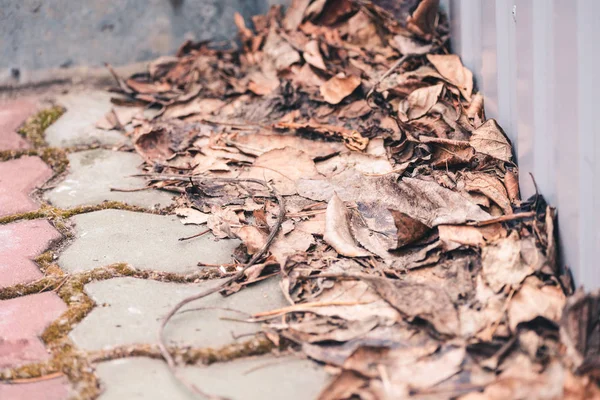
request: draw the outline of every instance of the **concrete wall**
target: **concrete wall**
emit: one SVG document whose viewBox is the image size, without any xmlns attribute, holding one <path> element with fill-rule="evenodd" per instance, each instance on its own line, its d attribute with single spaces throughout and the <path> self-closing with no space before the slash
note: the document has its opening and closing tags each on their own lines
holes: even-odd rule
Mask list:
<svg viewBox="0 0 600 400">
<path fill-rule="evenodd" d="M 161 55 L 172 54 L 185 39 L 202 40 L 206 39 L 221 40 L 231 39 L 236 33 L 233 16 L 236 10 L 246 17 L 265 12 L 271 4 L 287 2 L 284 0 L 0 0 L 0 81 L 25 79 L 33 71 L 82 66 L 95 67 L 107 62 L 116 65 L 123 65 L 151 59 Z"/>
<path fill-rule="evenodd" d="M 520 170 L 520 181 L 525 197 L 535 192 L 529 173 L 533 174 L 542 193 L 551 204 L 558 207 L 561 245 L 564 262 L 572 268 L 578 285 L 591 289 L 600 287 L 600 268 L 596 263 L 600 258 L 600 125 L 595 122 L 600 90 L 600 79 L 597 71 L 600 61 L 597 45 L 600 41 L 600 0 L 447 0 L 453 31 L 453 50 L 460 54 L 465 64 L 474 71 L 479 88 L 485 96 L 486 112 L 489 117 L 497 118 L 515 144 Z"/>
</svg>

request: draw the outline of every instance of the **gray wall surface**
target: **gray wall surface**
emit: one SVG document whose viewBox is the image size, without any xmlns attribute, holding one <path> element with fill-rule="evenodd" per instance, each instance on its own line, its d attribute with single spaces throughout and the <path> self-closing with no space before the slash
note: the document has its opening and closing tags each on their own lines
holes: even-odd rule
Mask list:
<svg viewBox="0 0 600 400">
<path fill-rule="evenodd" d="M 19 72 L 80 66 L 102 66 L 105 61 L 117 66 L 151 59 L 161 55 L 172 54 L 185 39 L 202 40 L 206 39 L 221 40 L 231 39 L 237 32 L 232 16 L 237 11 L 247 18 L 253 15 L 266 12 L 271 4 L 286 2 L 275 0 L 0 0 L 0 76 L 17 78 Z"/>
<path fill-rule="evenodd" d="M 460 54 L 465 64 L 474 71 L 478 86 L 484 95 L 487 116 L 498 119 L 515 146 L 520 172 L 520 181 L 524 198 L 535 192 L 529 173 L 533 174 L 541 192 L 551 204 L 558 207 L 560 240 L 564 262 L 573 270 L 577 284 L 589 289 L 600 287 L 600 239 L 600 124 L 595 122 L 597 109 L 599 105 L 600 79 L 596 70 L 600 64 L 598 45 L 600 41 L 600 0 L 447 0 L 453 32 L 453 50 Z"/>
</svg>

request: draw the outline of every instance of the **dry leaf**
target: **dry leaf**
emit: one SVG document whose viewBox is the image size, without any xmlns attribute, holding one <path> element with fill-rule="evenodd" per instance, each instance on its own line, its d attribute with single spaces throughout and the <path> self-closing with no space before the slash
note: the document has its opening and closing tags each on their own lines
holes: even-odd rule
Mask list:
<svg viewBox="0 0 600 400">
<path fill-rule="evenodd" d="M 471 71 L 465 67 L 463 65 L 460 59 L 457 55 L 453 54 L 448 55 L 428 54 L 427 58 L 434 66 L 437 70 L 448 82 L 457 87 L 465 99 L 470 102 L 473 89 L 473 76 Z"/>
<path fill-rule="evenodd" d="M 526 279 L 520 288 L 512 298 L 508 310 L 509 325 L 512 331 L 515 332 L 519 323 L 530 321 L 537 317 L 544 317 L 552 321 L 559 321 L 565 304 L 565 297 L 560 287 L 554 286 L 546 286 L 537 278 L 532 276 Z"/>
<path fill-rule="evenodd" d="M 503 161 L 510 162 L 512 155 L 512 150 L 511 146 L 502 130 L 494 119 L 490 119 L 472 133 L 470 140 L 471 145 L 478 153 L 486 154 Z"/>
<path fill-rule="evenodd" d="M 319 42 L 316 40 L 312 40 L 305 45 L 304 50 L 303 57 L 307 63 L 313 66 L 322 70 L 326 70 L 327 68 L 324 62 L 320 52 L 319 46 Z"/>
<path fill-rule="evenodd" d="M 465 178 L 465 190 L 472 192 L 478 192 L 487 196 L 491 200 L 499 206 L 500 206 L 505 214 L 509 215 L 513 213 L 511 203 L 506 192 L 505 186 L 503 184 L 499 179 L 493 176 L 483 173 L 465 172 L 464 176 Z"/>
<path fill-rule="evenodd" d="M 305 12 L 311 0 L 292 0 L 286 11 L 285 17 L 283 20 L 283 27 L 287 30 L 292 31 L 296 30 L 302 21 Z"/>
<path fill-rule="evenodd" d="M 412 15 L 408 17 L 406 27 L 413 33 L 427 40 L 430 40 L 433 33 L 434 33 L 439 5 L 439 0 L 422 0 Z"/>
<path fill-rule="evenodd" d="M 349 257 L 366 257 L 371 254 L 367 251 L 360 248 L 357 244 L 351 233 L 349 223 L 348 213 L 344 204 L 335 193 L 330 200 L 327 207 L 324 240 L 329 244 L 340 254 Z"/>
<path fill-rule="evenodd" d="M 210 215 L 199 211 L 192 208 L 178 208 L 174 210 L 177 216 L 181 217 L 180 220 L 184 225 L 192 224 L 199 225 L 206 224 Z"/>
<path fill-rule="evenodd" d="M 506 237 L 506 229 L 503 228 L 501 224 L 494 224 L 482 227 L 478 227 L 465 225 L 438 225 L 440 241 L 443 243 L 446 250 L 452 250 L 461 246 L 469 246 L 480 247 L 491 241 Z"/>
<path fill-rule="evenodd" d="M 407 115 L 408 119 L 411 120 L 419 118 L 426 114 L 438 101 L 444 87 L 444 84 L 439 84 L 418 89 L 412 92 L 400 105 L 399 111 Z"/>
<path fill-rule="evenodd" d="M 404 213 L 394 210 L 390 210 L 397 230 L 397 242 L 395 248 L 400 248 L 413 243 L 423 238 L 430 228 L 428 226 Z"/>
<path fill-rule="evenodd" d="M 348 76 L 342 74 L 338 74 L 330 79 L 323 85 L 320 88 L 320 93 L 328 104 L 337 104 L 352 93 L 361 83 L 361 78 L 352 75 Z"/>
</svg>

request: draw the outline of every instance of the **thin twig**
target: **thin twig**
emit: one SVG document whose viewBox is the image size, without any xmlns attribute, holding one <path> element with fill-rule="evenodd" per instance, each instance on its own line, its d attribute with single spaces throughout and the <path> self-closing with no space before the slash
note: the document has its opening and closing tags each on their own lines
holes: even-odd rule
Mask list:
<svg viewBox="0 0 600 400">
<path fill-rule="evenodd" d="M 176 368 L 176 362 L 168 350 L 164 335 L 165 328 L 172 317 L 183 307 L 191 302 L 195 301 L 220 291 L 244 276 L 245 271 L 251 267 L 265 254 L 277 235 L 285 218 L 285 202 L 283 196 L 278 193 L 275 188 L 270 186 L 264 181 L 256 179 L 247 179 L 217 178 L 216 181 L 236 183 L 243 182 L 255 183 L 263 186 L 268 189 L 277 200 L 279 204 L 279 212 L 276 222 L 269 235 L 264 246 L 256 253 L 253 256 L 247 264 L 234 275 L 221 284 L 217 286 L 186 298 L 175 305 L 164 318 L 159 328 L 158 336 L 160 352 L 166 361 L 173 375 L 183 383 L 187 388 L 196 393 L 209 398 L 218 398 L 209 395 L 201 390 L 195 385 L 178 374 Z M 146 175 L 152 179 L 165 180 L 198 181 L 202 182 L 208 180 L 205 178 L 190 176 L 176 176 L 154 175 L 150 174 Z"/>
<path fill-rule="evenodd" d="M 181 241 L 183 241 L 198 237 L 202 236 L 211 231 L 209 230 L 211 229 L 207 229 L 197 234 L 191 236 L 179 238 L 178 240 Z"/>
<path fill-rule="evenodd" d="M 502 216 L 483 221 L 476 222 L 467 224 L 469 225 L 481 227 L 479 226 L 483 226 L 490 225 L 495 223 L 504 222 L 520 219 L 531 218 L 529 217 L 534 217 L 538 214 L 534 211 L 525 212 Z"/>
</svg>

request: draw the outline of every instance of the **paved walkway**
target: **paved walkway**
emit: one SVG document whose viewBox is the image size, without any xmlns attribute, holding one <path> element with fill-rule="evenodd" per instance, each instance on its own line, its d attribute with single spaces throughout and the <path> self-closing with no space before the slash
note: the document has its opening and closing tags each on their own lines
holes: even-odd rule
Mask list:
<svg viewBox="0 0 600 400">
<path fill-rule="evenodd" d="M 183 242 L 177 239 L 200 232 L 203 227 L 182 224 L 173 211 L 175 204 L 170 193 L 153 191 L 111 191 L 111 188 L 134 189 L 144 187 L 144 180 L 130 176 L 138 172 L 142 159 L 130 150 L 128 139 L 119 132 L 97 130 L 94 123 L 111 108 L 108 94 L 93 89 L 77 90 L 49 99 L 67 110 L 61 115 L 39 96 L 0 101 L 0 399 L 187 399 L 190 395 L 172 377 L 157 351 L 157 329 L 164 315 L 182 298 L 219 283 L 219 269 L 198 267 L 198 263 L 215 265 L 231 263 L 231 252 L 238 244 L 235 240 L 216 240 L 209 235 Z M 329 378 L 325 371 L 314 363 L 281 353 L 258 332 L 259 325 L 233 321 L 248 314 L 286 306 L 276 280 L 269 280 L 226 298 L 215 294 L 195 303 L 171 321 L 166 333 L 177 355 L 188 364 L 181 373 L 207 392 L 236 399 L 314 399 Z M 29 140 L 16 132 L 23 126 Z"/>
</svg>

